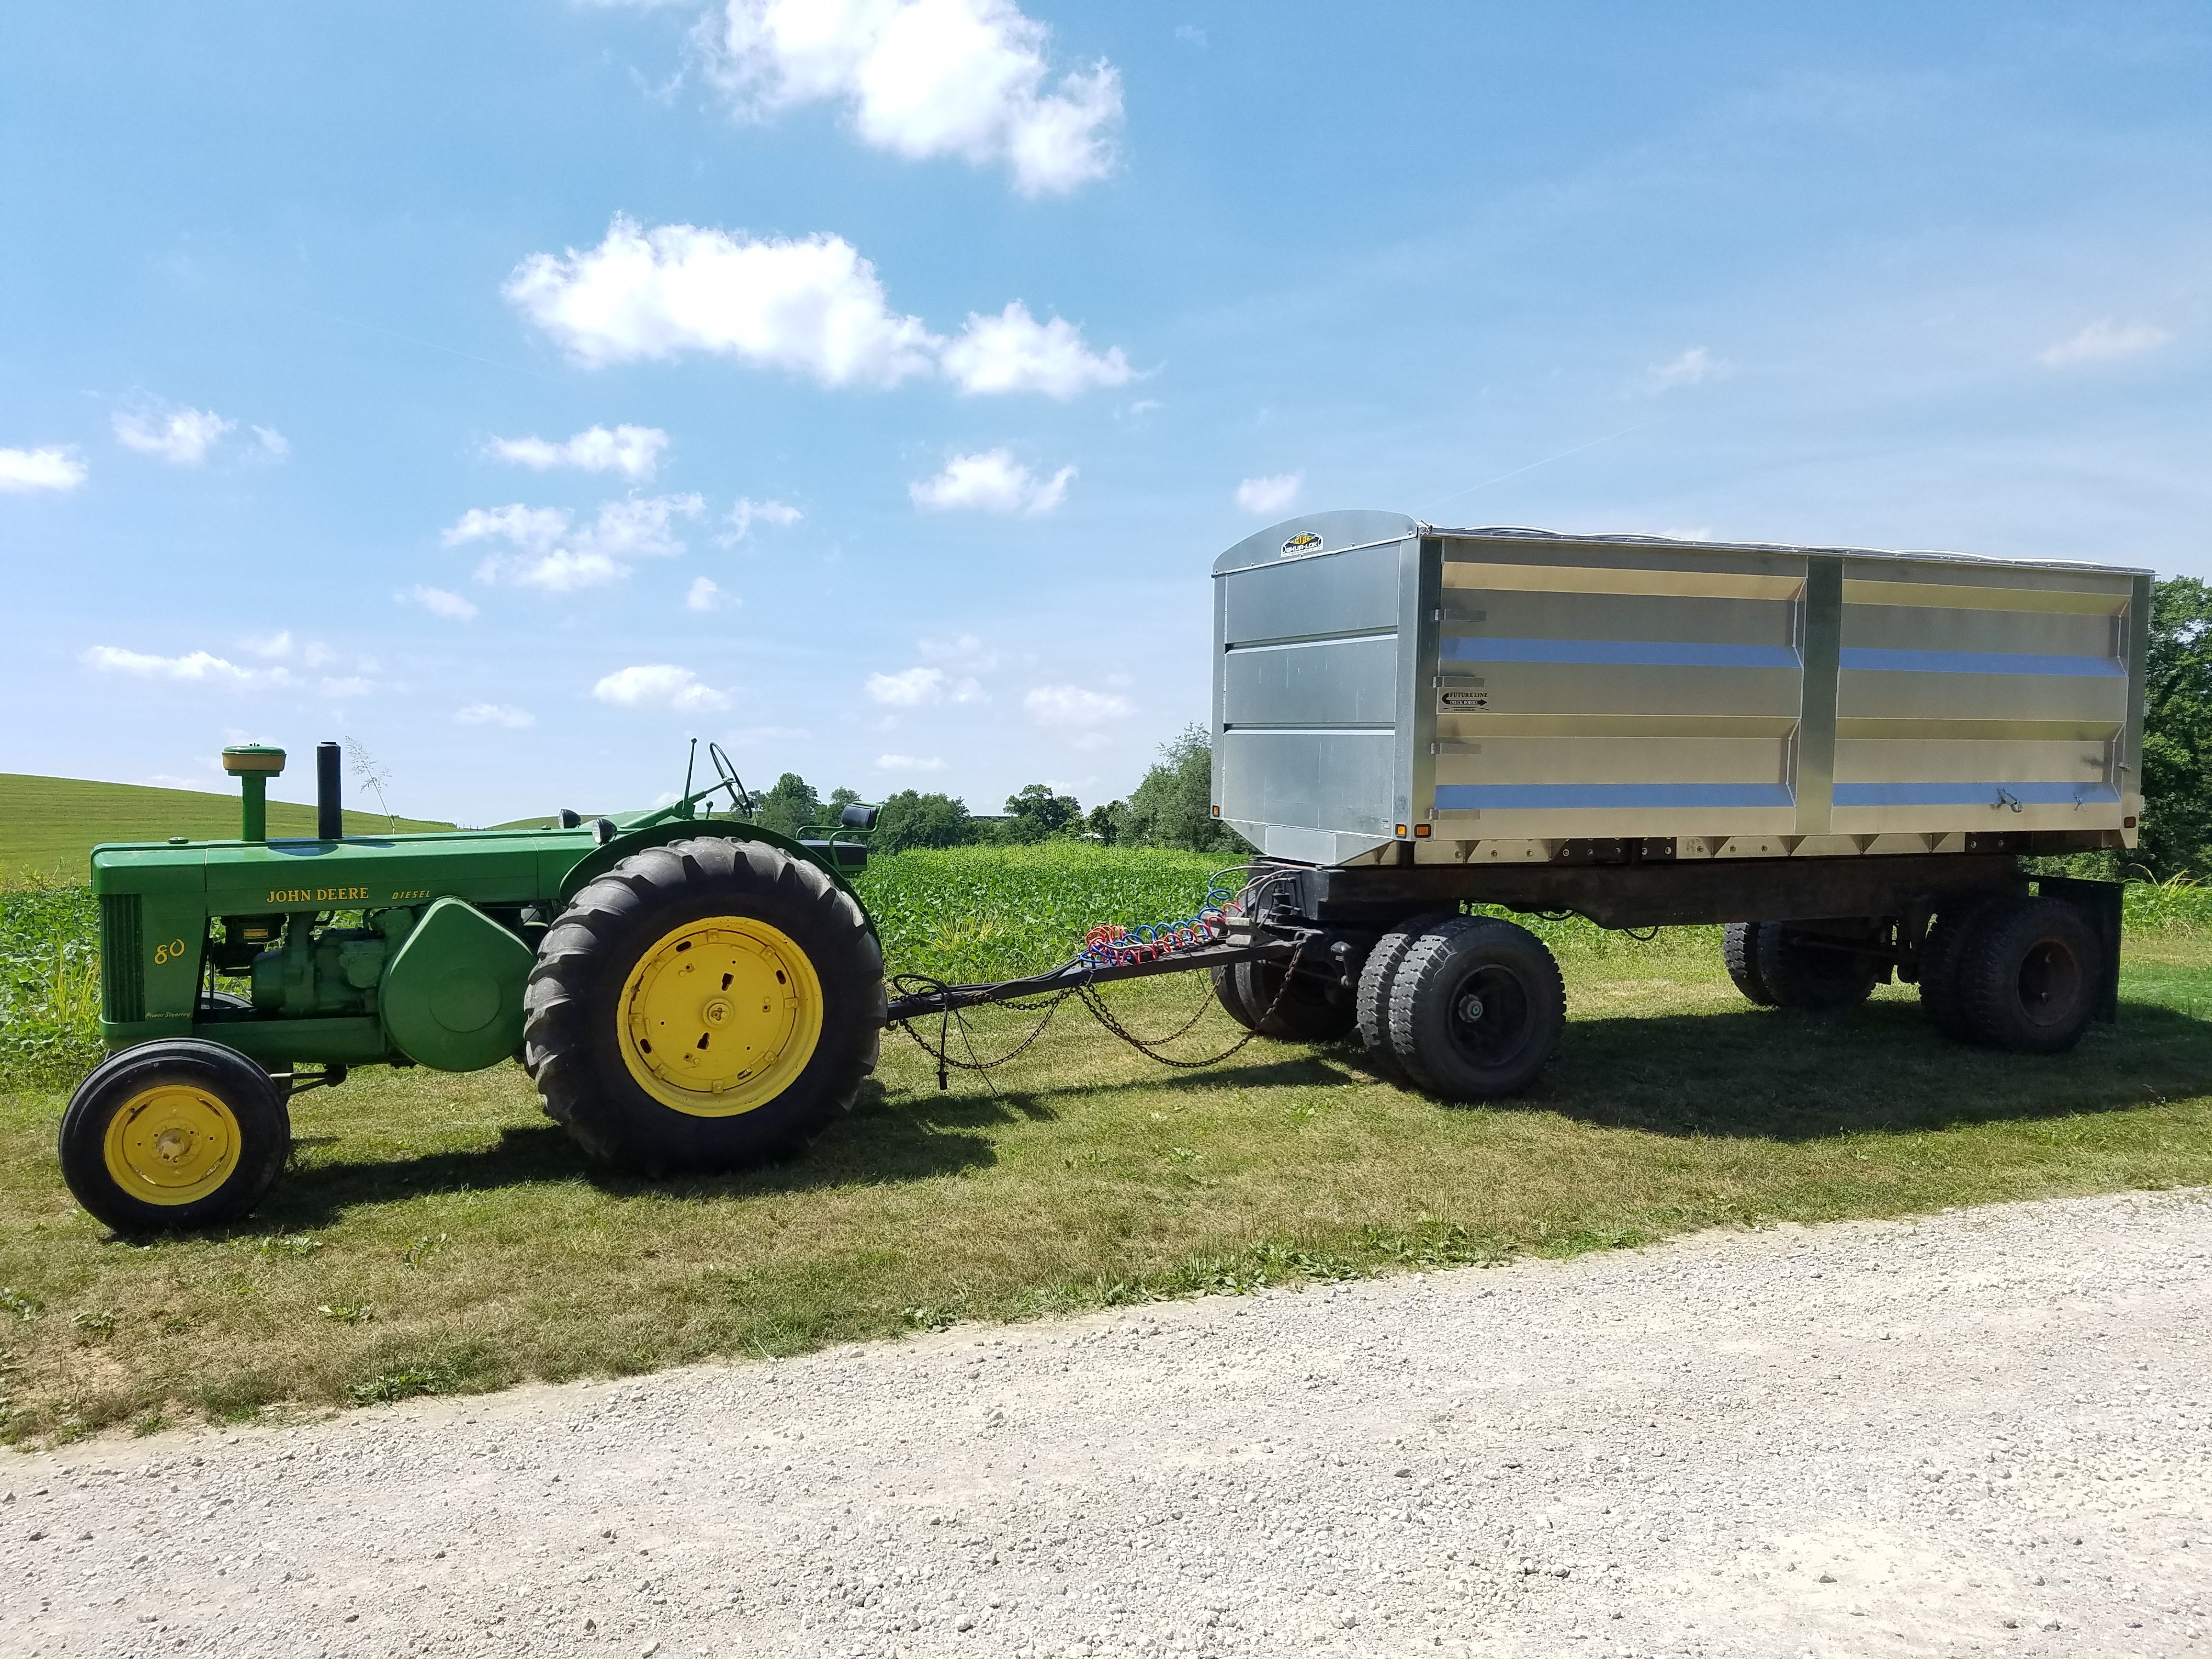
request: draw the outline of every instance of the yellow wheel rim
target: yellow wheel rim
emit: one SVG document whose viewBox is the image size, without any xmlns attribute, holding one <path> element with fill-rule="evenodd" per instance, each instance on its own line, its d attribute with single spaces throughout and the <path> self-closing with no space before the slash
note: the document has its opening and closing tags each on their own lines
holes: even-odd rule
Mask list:
<svg viewBox="0 0 2212 1659">
<path fill-rule="evenodd" d="M 648 949 L 627 976 L 617 1015 L 622 1054 L 633 1079 L 656 1101 L 691 1116 L 723 1117 L 750 1111 L 780 1096 L 804 1070 L 818 1043 L 823 1024 L 823 998 L 818 978 L 806 954 L 782 931 L 756 919 L 732 916 L 701 919 L 673 929 Z"/>
<path fill-rule="evenodd" d="M 109 1120 L 104 1143 L 106 1168 L 118 1189 L 143 1202 L 166 1206 L 186 1205 L 217 1192 L 236 1171 L 240 1156 L 240 1128 L 233 1110 L 221 1098 L 198 1087 L 174 1084 L 152 1086 L 131 1097 Z"/>
</svg>

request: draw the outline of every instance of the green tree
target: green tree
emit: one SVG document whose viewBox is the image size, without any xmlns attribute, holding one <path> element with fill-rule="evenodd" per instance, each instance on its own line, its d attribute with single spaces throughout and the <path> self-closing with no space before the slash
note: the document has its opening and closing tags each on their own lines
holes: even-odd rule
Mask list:
<svg viewBox="0 0 2212 1659">
<path fill-rule="evenodd" d="M 1212 782 L 1209 732 L 1206 726 L 1193 723 L 1161 748 L 1159 759 L 1132 793 L 1121 817 L 1121 840 L 1134 845 L 1179 848 L 1237 854 L 1251 850 L 1243 838 L 1211 816 Z"/>
<path fill-rule="evenodd" d="M 2154 588 L 2146 675 L 2146 715 L 2142 758 L 2145 811 L 2137 860 L 2161 878 L 2179 874 L 2212 878 L 2212 585 L 2195 578 L 2172 577 L 2158 581 Z"/>
<path fill-rule="evenodd" d="M 1126 804 L 1119 800 L 1093 807 L 1084 821 L 1084 830 L 1086 836 L 1094 836 L 1105 844 L 1114 844 L 1121 838 L 1127 811 Z"/>
<path fill-rule="evenodd" d="M 869 843 L 878 853 L 890 854 L 915 848 L 945 848 L 970 844 L 982 838 L 980 827 L 961 799 L 939 793 L 922 794 L 910 789 L 896 793 L 882 803 L 876 830 Z"/>
<path fill-rule="evenodd" d="M 799 774 L 786 772 L 758 799 L 758 808 L 754 819 L 763 827 L 793 837 L 804 828 L 821 821 L 821 801 L 817 793 Z"/>
<path fill-rule="evenodd" d="M 1073 832 L 1082 821 L 1079 802 L 1073 796 L 1055 793 L 1048 784 L 1032 783 L 1005 800 L 1008 819 L 999 827 L 1001 838 L 1012 842 L 1036 842 Z"/>
</svg>

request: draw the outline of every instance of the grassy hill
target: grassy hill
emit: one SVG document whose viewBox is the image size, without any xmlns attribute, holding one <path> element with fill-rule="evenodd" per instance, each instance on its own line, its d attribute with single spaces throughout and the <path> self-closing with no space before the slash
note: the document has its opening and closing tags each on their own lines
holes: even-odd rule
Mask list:
<svg viewBox="0 0 2212 1659">
<path fill-rule="evenodd" d="M 0 877 L 53 872 L 82 877 L 90 848 L 103 842 L 161 841 L 178 835 L 197 839 L 234 838 L 240 831 L 240 802 L 236 793 L 228 794 L 0 773 Z M 348 810 L 344 821 L 349 836 L 402 832 L 449 829 L 451 824 L 402 818 L 390 822 L 380 813 Z M 316 822 L 313 806 L 270 800 L 267 810 L 271 836 L 311 836 Z"/>
</svg>

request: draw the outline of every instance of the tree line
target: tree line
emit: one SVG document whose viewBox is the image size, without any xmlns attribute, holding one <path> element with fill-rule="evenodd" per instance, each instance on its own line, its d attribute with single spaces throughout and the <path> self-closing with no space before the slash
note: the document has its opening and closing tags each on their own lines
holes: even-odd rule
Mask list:
<svg viewBox="0 0 2212 1659">
<path fill-rule="evenodd" d="M 1003 816 L 977 816 L 961 798 L 908 789 L 884 799 L 871 844 L 878 853 L 989 843 L 1018 844 L 1079 839 L 1118 845 L 1224 852 L 1234 857 L 1249 849 L 1241 836 L 1211 817 L 1211 758 L 1207 728 L 1193 724 L 1162 748 L 1159 758 L 1127 797 L 1085 809 L 1076 797 L 1034 782 L 1006 799 Z M 824 799 L 799 774 L 786 773 L 757 799 L 756 822 L 787 835 L 835 821 L 841 808 L 860 799 L 851 788 L 836 788 Z"/>
</svg>

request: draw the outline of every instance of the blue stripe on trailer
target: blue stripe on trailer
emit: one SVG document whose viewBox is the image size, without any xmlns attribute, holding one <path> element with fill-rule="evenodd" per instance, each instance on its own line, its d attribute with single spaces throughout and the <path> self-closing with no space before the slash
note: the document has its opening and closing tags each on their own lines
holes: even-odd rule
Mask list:
<svg viewBox="0 0 2212 1659">
<path fill-rule="evenodd" d="M 2087 678 L 2125 678 L 2125 666 L 2114 658 L 2094 656 L 1855 647 L 1844 647 L 1839 653 L 1842 671 Z"/>
<path fill-rule="evenodd" d="M 1636 641 L 1550 639 L 1510 639 L 1462 635 L 1442 639 L 1438 656 L 1446 660 L 1513 663 L 1544 663 L 1653 666 L 1795 668 L 1799 665 L 1796 653 L 1787 647 L 1718 642 Z"/>
<path fill-rule="evenodd" d="M 1791 789 L 1780 784 L 1682 783 L 1618 784 L 1556 784 L 1439 785 L 1435 791 L 1435 805 L 1441 811 L 1696 807 L 1704 808 L 1747 808 L 1790 807 L 1795 803 Z"/>
<path fill-rule="evenodd" d="M 1905 782 L 1837 784 L 1832 787 L 1832 803 L 1838 808 L 1923 805 L 1980 805 L 2000 807 L 2008 805 L 2005 796 L 2023 805 L 2118 805 L 2118 792 L 2110 785 L 2039 782 Z"/>
</svg>

